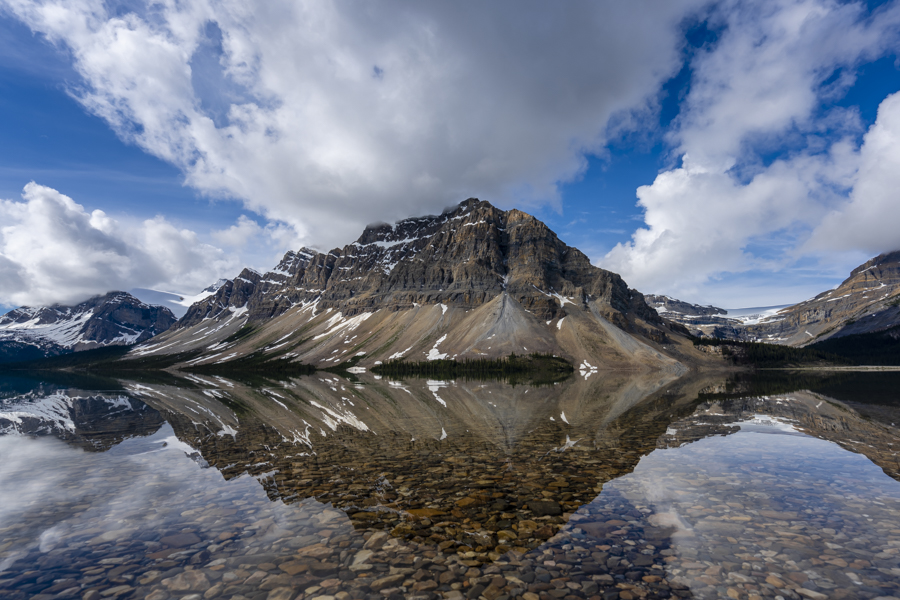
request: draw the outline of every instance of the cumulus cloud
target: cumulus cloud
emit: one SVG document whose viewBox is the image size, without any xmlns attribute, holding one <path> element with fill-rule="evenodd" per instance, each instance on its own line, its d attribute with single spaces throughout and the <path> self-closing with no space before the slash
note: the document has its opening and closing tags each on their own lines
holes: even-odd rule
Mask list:
<svg viewBox="0 0 900 600">
<path fill-rule="evenodd" d="M 887 100 L 868 134 L 855 111 L 833 105 L 852 86 L 858 65 L 898 50 L 900 3 L 892 1 L 869 13 L 862 1 L 812 0 L 548 3 L 524 1 L 434 3 L 288 0 L 251 4 L 237 0 L 198 1 L 0 0 L 0 6 L 65 52 L 80 77 L 68 90 L 86 109 L 106 120 L 120 137 L 181 168 L 187 184 L 207 194 L 238 199 L 263 218 L 243 218 L 212 236 L 216 243 L 242 253 L 247 262 L 269 264 L 275 250 L 305 244 L 326 248 L 347 243 L 368 223 L 436 211 L 471 195 L 526 208 L 559 204 L 558 184 L 578 177 L 586 167 L 585 154 L 603 154 L 608 140 L 633 130 L 654 140 L 661 86 L 684 65 L 685 26 L 704 22 L 713 40 L 690 54 L 691 81 L 677 117 L 665 135 L 673 164 L 636 192 L 645 224 L 597 263 L 619 272 L 636 288 L 701 299 L 711 280 L 728 273 L 785 271 L 826 252 L 875 253 L 898 245 L 887 224 L 895 211 L 897 107 Z M 0 257 L 0 275 L 10 282 L 31 276 L 21 261 Z M 173 247 L 180 238 L 161 222 L 144 224 L 139 240 L 152 234 Z M 129 271 L 120 251 L 108 251 L 103 272 Z M 91 218 L 84 235 L 111 234 L 102 214 Z M 150 272 L 181 267 L 177 255 L 162 253 Z"/>
<path fill-rule="evenodd" d="M 813 233 L 804 249 L 813 251 L 830 252 L 861 249 L 873 255 L 886 251 L 900 249 L 900 230 L 897 226 L 900 221 L 900 93 L 894 93 L 880 104 L 876 122 L 865 135 L 864 142 L 860 150 L 855 184 L 847 202 L 841 204 L 827 215 Z"/>
<path fill-rule="evenodd" d="M 199 290 L 223 275 L 232 276 L 239 268 L 236 258 L 211 245 L 202 243 L 193 231 L 178 228 L 161 216 L 147 220 L 135 226 L 123 225 L 99 210 L 90 212 L 70 198 L 53 189 L 32 182 L 25 186 L 21 201 L 0 200 L 0 303 L 13 306 L 79 302 L 93 295 L 112 290 L 126 290 L 136 287 L 179 290 Z"/>
<path fill-rule="evenodd" d="M 818 247 L 883 250 L 893 244 L 888 233 L 866 241 L 841 234 L 828 237 L 828 223 L 836 223 L 851 213 L 869 223 L 888 202 L 888 190 L 896 188 L 896 119 L 891 119 L 896 102 L 888 100 L 860 150 L 856 141 L 862 129 L 855 111 L 822 108 L 852 85 L 855 67 L 897 48 L 900 7 L 895 2 L 867 17 L 862 3 L 842 3 L 831 0 L 782 0 L 770 2 L 721 2 L 713 8 L 708 21 L 718 32 L 718 39 L 695 55 L 691 86 L 669 138 L 676 156 L 682 156 L 681 166 L 660 173 L 653 183 L 637 189 L 638 205 L 644 209 L 645 226 L 638 229 L 630 242 L 618 245 L 601 261 L 638 288 L 697 297 L 704 284 L 719 274 L 755 270 L 777 271 L 795 263 L 810 250 L 809 234 L 821 224 Z M 780 157 L 767 164 L 766 154 Z"/>
<path fill-rule="evenodd" d="M 245 215 L 241 215 L 236 223 L 227 229 L 212 232 L 212 236 L 221 244 L 233 247 L 242 248 L 246 246 L 251 240 L 261 235 L 264 231 L 257 221 L 250 218 Z"/>
<path fill-rule="evenodd" d="M 295 249 L 300 247 L 302 240 L 297 234 L 293 227 L 285 223 L 276 221 L 269 221 L 263 226 L 253 219 L 245 215 L 241 215 L 234 225 L 222 230 L 212 231 L 211 236 L 221 245 L 241 250 L 241 254 L 256 265 L 262 264 L 266 267 L 270 267 L 272 262 L 281 258 L 279 253 L 287 249 Z"/>
<path fill-rule="evenodd" d="M 524 206 L 559 203 L 557 183 L 577 177 L 586 167 L 585 152 L 602 152 L 609 123 L 635 123 L 627 116 L 652 111 L 660 85 L 681 67 L 682 20 L 706 3 L 702 0 L 674 2 L 433 2 L 275 1 L 249 4 L 239 0 L 182 2 L 75 0 L 2 0 L 8 11 L 70 53 L 83 82 L 71 91 L 89 110 L 107 120 L 120 136 L 183 170 L 188 184 L 209 194 L 239 198 L 250 209 L 293 229 L 303 241 L 328 247 L 349 242 L 366 223 L 435 211 L 472 195 Z"/>
</svg>

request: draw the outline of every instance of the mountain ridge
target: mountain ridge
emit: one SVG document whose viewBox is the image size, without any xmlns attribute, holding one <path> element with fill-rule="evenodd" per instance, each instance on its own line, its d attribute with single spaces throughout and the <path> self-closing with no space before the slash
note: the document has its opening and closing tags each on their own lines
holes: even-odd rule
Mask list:
<svg viewBox="0 0 900 600">
<path fill-rule="evenodd" d="M 720 338 L 798 346 L 805 346 L 832 339 L 854 335 L 884 332 L 900 324 L 900 250 L 881 254 L 856 267 L 841 284 L 812 298 L 749 321 L 732 318 L 726 315 L 693 316 L 690 312 L 660 311 L 668 318 L 694 329 L 697 334 Z M 678 300 L 673 303 L 695 306 Z M 647 296 L 653 300 L 659 296 Z M 665 307 L 657 302 L 658 307 Z"/>
<path fill-rule="evenodd" d="M 562 243 L 545 224 L 519 210 L 501 211 L 486 202 L 470 199 L 442 215 L 406 219 L 393 225 L 381 224 L 368 226 L 356 242 L 323 254 L 307 248 L 288 252 L 266 279 L 253 269 L 245 269 L 229 284 L 225 283 L 215 295 L 191 308 L 177 326 L 188 327 L 203 319 L 220 314 L 222 308 L 250 301 L 255 287 L 260 284 L 291 285 L 296 292 L 292 295 L 285 294 L 271 304 L 255 302 L 249 307 L 251 320 L 270 318 L 283 313 L 291 303 L 319 298 L 321 308 L 340 308 L 348 317 L 386 301 L 396 308 L 447 302 L 455 304 L 478 305 L 506 290 L 544 318 L 552 319 L 558 311 L 553 296 L 577 297 L 587 294 L 601 297 L 619 311 L 631 309 L 650 321 L 659 322 L 638 292 L 629 289 L 618 275 L 592 266 L 583 253 Z M 515 274 L 508 272 L 508 262 L 525 250 L 521 245 L 535 239 L 547 241 L 542 247 L 533 249 L 536 255 L 545 254 L 559 267 L 561 277 L 544 276 L 536 271 Z M 460 227 L 474 227 L 472 236 L 466 236 L 461 254 L 467 258 L 466 264 L 446 265 L 460 256 L 444 257 L 458 241 L 452 237 L 454 220 L 461 220 Z M 606 277 L 598 288 L 584 289 L 585 271 L 600 270 Z M 507 286 L 512 275 L 526 275 L 514 282 L 512 289 Z M 339 278 L 332 275 L 342 270 L 350 271 Z M 429 261 L 439 265 L 430 269 L 423 264 Z M 521 228 L 537 230 L 517 235 Z M 405 261 L 410 255 L 416 255 L 416 261 Z"/>
<path fill-rule="evenodd" d="M 21 307 L 0 315 L 0 362 L 15 362 L 53 356 L 111 345 L 129 345 L 142 342 L 168 329 L 176 320 L 173 314 L 166 308 L 146 304 L 126 292 L 114 291 L 103 295 L 96 296 L 74 306 L 55 305 L 43 307 Z"/>
<path fill-rule="evenodd" d="M 194 304 L 170 331 L 132 351 L 133 356 L 201 351 L 191 364 L 225 363 L 254 353 L 326 367 L 353 360 L 365 366 L 392 359 L 495 357 L 516 353 L 544 352 L 562 355 L 576 363 L 622 368 L 654 367 L 685 368 L 676 357 L 704 360 L 703 354 L 690 349 L 682 327 L 663 320 L 619 275 L 591 265 L 586 255 L 562 242 L 543 222 L 519 210 L 504 211 L 472 197 L 440 215 L 406 219 L 395 224 L 369 225 L 354 243 L 323 253 L 306 248 L 288 252 L 274 269 L 263 274 L 248 268 L 221 286 L 216 293 Z"/>
</svg>

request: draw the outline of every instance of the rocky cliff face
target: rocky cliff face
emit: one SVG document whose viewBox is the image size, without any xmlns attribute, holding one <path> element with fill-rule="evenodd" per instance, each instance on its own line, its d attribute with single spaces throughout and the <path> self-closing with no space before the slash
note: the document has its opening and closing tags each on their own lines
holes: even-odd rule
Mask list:
<svg viewBox="0 0 900 600">
<path fill-rule="evenodd" d="M 878 331 L 900 324 L 900 251 L 881 255 L 857 267 L 841 285 L 814 298 L 782 310 L 775 315 L 747 328 L 747 335 L 755 339 L 793 345 L 804 345 L 833 337 Z"/>
<path fill-rule="evenodd" d="M 105 295 L 92 298 L 75 306 L 22 307 L 0 316 L 0 362 L 28 360 L 111 345 L 127 345 L 141 342 L 168 329 L 175 321 L 174 315 L 166 308 L 144 304 L 129 294 L 122 292 L 111 292 Z"/>
<path fill-rule="evenodd" d="M 617 314 L 631 313 L 650 322 L 661 322 L 639 293 L 629 289 L 619 275 L 592 266 L 583 252 L 565 245 L 544 223 L 518 210 L 502 211 L 485 202 L 469 199 L 452 211 L 439 216 L 408 219 L 391 226 L 386 224 L 369 226 L 354 244 L 323 254 L 304 248 L 297 252 L 288 252 L 276 268 L 265 275 L 247 269 L 219 289 L 218 293 L 193 306 L 177 326 L 184 329 L 229 310 L 246 310 L 251 323 L 276 317 L 299 303 L 316 301 L 320 309 L 335 309 L 349 317 L 373 309 L 403 310 L 419 305 L 443 303 L 474 308 L 506 293 L 539 318 L 547 320 L 565 314 L 558 298 L 580 303 L 593 299 L 611 307 L 610 316 L 617 320 Z"/>
<path fill-rule="evenodd" d="M 324 254 L 306 248 L 288 253 L 274 270 L 264 274 L 247 269 L 220 287 L 215 294 L 193 305 L 170 333 L 138 350 L 137 354 L 199 352 L 198 362 L 220 361 L 260 352 L 323 365 L 363 355 L 363 363 L 379 360 L 495 356 L 518 352 L 552 352 L 579 360 L 610 361 L 620 366 L 650 357 L 658 363 L 673 363 L 661 347 L 672 343 L 670 326 L 616 274 L 593 266 L 582 252 L 563 243 L 544 223 L 518 210 L 502 211 L 488 203 L 471 198 L 441 215 L 408 219 L 393 225 L 381 224 L 368 226 L 356 242 Z"/>
<path fill-rule="evenodd" d="M 647 304 L 653 308 L 659 313 L 667 316 L 671 315 L 694 316 L 699 317 L 708 316 L 723 315 L 727 314 L 727 310 L 710 305 L 704 306 L 690 303 L 663 295 L 651 295 L 644 295 Z"/>
<path fill-rule="evenodd" d="M 702 307 L 662 296 L 646 295 L 648 303 L 666 318 L 685 325 L 695 335 L 747 341 L 803 346 L 830 338 L 854 334 L 884 331 L 900 324 L 900 251 L 880 255 L 857 267 L 840 286 L 796 305 L 735 317 L 730 316 L 726 311 L 712 307 Z M 704 308 L 722 312 L 704 312 Z"/>
</svg>

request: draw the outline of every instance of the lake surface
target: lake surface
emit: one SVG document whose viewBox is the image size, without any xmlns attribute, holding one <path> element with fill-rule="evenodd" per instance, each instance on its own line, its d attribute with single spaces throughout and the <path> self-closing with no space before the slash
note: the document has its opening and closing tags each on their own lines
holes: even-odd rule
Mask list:
<svg viewBox="0 0 900 600">
<path fill-rule="evenodd" d="M 296 599 L 401 598 L 571 599 L 576 598 L 900 598 L 900 379 L 893 373 L 695 375 L 676 380 L 657 375 L 595 372 L 543 387 L 477 381 L 380 380 L 365 374 L 351 380 L 327 374 L 288 380 L 236 381 L 210 376 L 131 381 L 0 378 L 0 598 Z"/>
</svg>

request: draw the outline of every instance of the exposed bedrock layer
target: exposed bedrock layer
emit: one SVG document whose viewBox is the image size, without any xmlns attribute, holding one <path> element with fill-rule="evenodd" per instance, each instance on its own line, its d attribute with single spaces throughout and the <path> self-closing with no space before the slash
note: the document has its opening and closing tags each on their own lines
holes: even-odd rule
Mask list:
<svg viewBox="0 0 900 600">
<path fill-rule="evenodd" d="M 801 346 L 836 337 L 886 331 L 900 325 L 900 251 L 880 255 L 857 267 L 841 285 L 798 304 L 786 307 L 771 314 L 763 313 L 736 318 L 728 316 L 725 310 L 710 306 L 699 306 L 663 296 L 646 295 L 647 302 L 667 319 L 684 325 L 694 334 L 721 338 Z M 890 334 L 897 338 L 896 330 Z"/>
<path fill-rule="evenodd" d="M 408 219 L 393 225 L 369 225 L 355 243 L 323 254 L 306 248 L 288 253 L 274 270 L 264 274 L 248 269 L 222 285 L 215 294 L 193 305 L 173 330 L 138 349 L 136 355 L 194 351 L 193 364 L 224 362 L 256 353 L 329 367 L 355 358 L 363 367 L 379 360 L 494 357 L 517 353 L 546 352 L 564 356 L 589 371 L 597 367 L 643 367 L 685 369 L 678 363 L 709 360 L 689 346 L 681 328 L 661 318 L 619 275 L 593 266 L 582 252 L 563 243 L 545 224 L 520 210 L 501 211 L 487 202 L 469 199 L 441 215 Z"/>
</svg>

